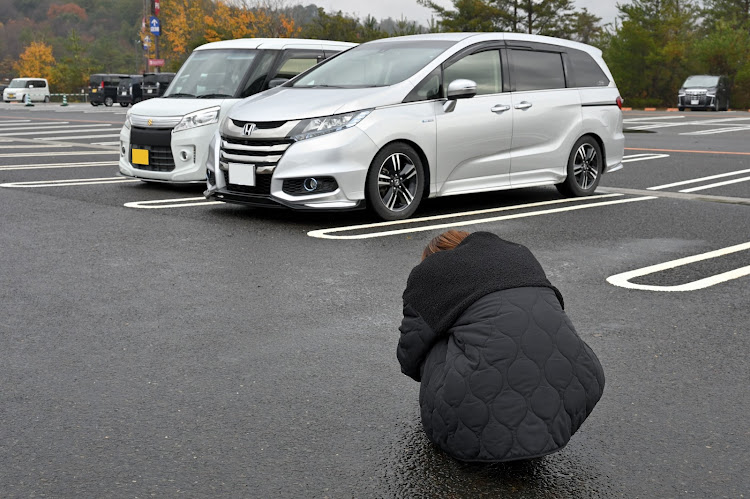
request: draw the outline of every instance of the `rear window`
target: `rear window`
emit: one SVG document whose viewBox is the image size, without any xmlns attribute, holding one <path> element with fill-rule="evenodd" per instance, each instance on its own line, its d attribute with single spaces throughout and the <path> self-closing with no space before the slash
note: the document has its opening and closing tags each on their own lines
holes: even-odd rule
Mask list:
<svg viewBox="0 0 750 499">
<path fill-rule="evenodd" d="M 565 75 L 563 67 L 561 53 L 524 50 L 512 50 L 513 70 L 512 75 L 516 91 L 527 91 L 549 89 L 565 88 Z"/>
<path fill-rule="evenodd" d="M 582 87 L 597 87 L 608 86 L 610 81 L 601 68 L 591 56 L 585 52 L 573 49 L 568 49 L 568 55 L 573 71 L 574 80 L 571 86 Z"/>
</svg>

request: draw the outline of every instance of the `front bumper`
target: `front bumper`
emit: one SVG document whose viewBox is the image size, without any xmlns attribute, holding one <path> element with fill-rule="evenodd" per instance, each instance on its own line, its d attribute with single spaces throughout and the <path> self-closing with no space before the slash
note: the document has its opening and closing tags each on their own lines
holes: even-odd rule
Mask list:
<svg viewBox="0 0 750 499">
<path fill-rule="evenodd" d="M 217 129 L 217 125 L 207 125 L 174 133 L 168 128 L 150 130 L 140 127 L 122 128 L 120 134 L 120 147 L 119 170 L 121 175 L 144 180 L 180 183 L 203 183 L 207 180 L 205 167 L 209 144 L 213 135 Z M 131 146 L 149 150 L 149 156 L 155 160 L 153 164 L 146 166 L 132 163 Z M 138 142 L 130 142 L 134 136 Z"/>
<path fill-rule="evenodd" d="M 713 108 L 715 107 L 717 97 L 703 94 L 693 95 L 686 94 L 684 95 L 678 96 L 678 108 L 704 109 Z"/>
<path fill-rule="evenodd" d="M 274 168 L 256 168 L 255 186 L 240 186 L 229 183 L 229 172 L 219 165 L 220 147 L 221 138 L 216 134 L 207 162 L 208 174 L 207 190 L 203 194 L 209 199 L 258 206 L 282 206 L 299 210 L 351 210 L 365 207 L 365 184 L 370 162 L 377 152 L 377 147 L 369 137 L 356 127 L 293 143 L 286 150 Z M 291 189 L 289 185 L 298 185 L 306 179 L 325 179 L 335 180 L 335 189 L 327 192 L 309 194 L 298 189 Z"/>
</svg>

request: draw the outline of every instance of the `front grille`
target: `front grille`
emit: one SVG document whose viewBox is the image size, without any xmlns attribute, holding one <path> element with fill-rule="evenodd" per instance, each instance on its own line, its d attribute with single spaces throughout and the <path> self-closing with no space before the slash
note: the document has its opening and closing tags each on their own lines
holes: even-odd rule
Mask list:
<svg viewBox="0 0 750 499">
<path fill-rule="evenodd" d="M 172 172 L 175 168 L 175 163 L 172 154 L 171 147 L 167 146 L 145 145 L 140 145 L 132 144 L 131 149 L 147 149 L 149 152 L 149 165 L 132 164 L 132 156 L 131 159 L 131 163 L 134 168 L 147 171 L 166 172 Z"/>
<path fill-rule="evenodd" d="M 223 171 L 224 178 L 228 191 L 262 196 L 270 196 L 271 182 L 272 178 L 272 174 L 256 174 L 255 181 L 256 185 L 252 186 L 233 184 L 229 182 L 229 171 Z"/>
</svg>

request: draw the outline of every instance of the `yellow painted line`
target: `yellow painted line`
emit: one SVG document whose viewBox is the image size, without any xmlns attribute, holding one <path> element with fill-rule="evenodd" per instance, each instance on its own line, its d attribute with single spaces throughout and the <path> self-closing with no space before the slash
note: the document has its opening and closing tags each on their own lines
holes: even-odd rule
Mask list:
<svg viewBox="0 0 750 499">
<path fill-rule="evenodd" d="M 615 275 L 607 278 L 607 282 L 616 286 L 631 289 L 668 292 L 693 291 L 706 288 L 724 282 L 742 277 L 750 274 L 750 265 L 684 284 L 669 286 L 664 286 L 633 284 L 629 281 L 635 278 L 648 275 L 697 262 L 727 255 L 733 253 L 750 249 L 750 242 L 749 242 L 693 256 L 670 261 Z"/>
<path fill-rule="evenodd" d="M 485 218 L 465 220 L 456 222 L 435 224 L 423 226 L 381 231 L 363 234 L 349 235 L 336 235 L 336 233 L 391 227 L 397 225 L 415 224 L 443 219 L 473 216 L 479 214 L 508 211 L 571 202 L 579 202 L 588 200 L 623 196 L 620 194 L 609 194 L 605 195 L 585 198 L 572 198 L 504 207 L 500 208 L 481 210 L 388 222 L 375 223 L 344 227 L 315 230 L 308 232 L 308 236 L 317 238 L 330 239 L 364 239 L 411 233 L 501 221 L 572 211 L 590 208 L 656 199 L 658 197 L 650 196 L 580 204 L 571 206 Z"/>
</svg>

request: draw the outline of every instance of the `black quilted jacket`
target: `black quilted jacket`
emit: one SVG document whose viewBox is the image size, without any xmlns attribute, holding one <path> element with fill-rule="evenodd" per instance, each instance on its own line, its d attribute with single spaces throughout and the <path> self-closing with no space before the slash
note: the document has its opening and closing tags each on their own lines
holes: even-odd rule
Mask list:
<svg viewBox="0 0 750 499">
<path fill-rule="evenodd" d="M 538 457 L 561 450 L 582 424 L 602 395 L 604 384 L 603 370 L 595 354 L 578 335 L 564 311 L 561 294 L 548 281 L 539 263 L 526 247 L 503 240 L 490 232 L 474 232 L 456 248 L 431 255 L 411 271 L 404 295 L 404 314 L 397 354 L 403 373 L 421 382 L 420 402 L 423 427 L 431 441 L 455 458 L 465 461 L 497 462 Z"/>
</svg>

